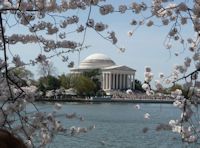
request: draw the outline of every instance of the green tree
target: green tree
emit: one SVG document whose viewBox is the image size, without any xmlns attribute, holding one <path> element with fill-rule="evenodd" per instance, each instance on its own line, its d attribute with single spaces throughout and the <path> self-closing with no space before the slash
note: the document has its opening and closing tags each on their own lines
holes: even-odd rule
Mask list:
<svg viewBox="0 0 200 148">
<path fill-rule="evenodd" d="M 135 80 L 135 90 L 141 91 L 144 92 L 144 89 L 142 88 L 142 84 L 140 80 L 136 79 Z"/>
<path fill-rule="evenodd" d="M 61 76 L 58 76 L 60 83 L 61 87 L 65 88 L 66 89 L 72 88 L 74 86 L 74 82 L 72 81 L 75 81 L 73 77 L 75 77 L 71 74 L 66 75 L 62 74 Z"/>
<path fill-rule="evenodd" d="M 97 83 L 100 83 L 97 77 L 95 76 L 97 75 L 96 71 L 92 71 L 90 72 L 85 72 L 84 74 L 76 75 L 71 74 L 67 75 L 61 74 L 63 75 L 59 76 L 60 85 L 66 89 L 73 88 L 76 90 L 78 95 L 87 95 L 85 96 L 95 95 L 96 93 L 100 88 L 98 87 L 101 85 Z"/>
<path fill-rule="evenodd" d="M 91 80 L 92 80 L 95 85 L 96 86 L 94 91 L 95 93 L 95 94 L 101 90 L 101 84 L 100 80 L 101 70 L 99 69 L 91 69 L 93 70 L 85 71 L 83 74 L 83 75 Z"/>
<path fill-rule="evenodd" d="M 82 75 L 78 75 L 80 76 L 74 76 L 73 79 L 73 84 L 72 84 L 74 89 L 76 89 L 78 95 L 84 95 L 88 96 L 93 95 L 95 94 L 96 86 L 94 82 L 90 79 L 89 78 Z"/>
<path fill-rule="evenodd" d="M 47 90 L 55 90 L 59 88 L 60 88 L 60 83 L 59 79 L 53 76 L 49 75 L 48 76 L 39 78 L 38 83 L 38 90 L 39 90 L 45 93 Z"/>
</svg>

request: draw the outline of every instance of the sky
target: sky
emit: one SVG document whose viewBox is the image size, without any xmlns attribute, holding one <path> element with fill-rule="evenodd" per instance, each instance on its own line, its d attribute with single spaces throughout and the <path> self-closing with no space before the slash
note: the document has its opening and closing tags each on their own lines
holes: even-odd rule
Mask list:
<svg viewBox="0 0 200 148">
<path fill-rule="evenodd" d="M 96 53 L 102 53 L 108 55 L 116 64 L 121 65 L 125 65 L 130 67 L 136 70 L 136 78 L 143 82 L 144 78 L 145 65 L 151 67 L 154 74 L 155 79 L 158 78 L 158 74 L 161 72 L 168 76 L 173 69 L 174 65 L 178 64 L 182 64 L 184 58 L 190 54 L 188 50 L 183 48 L 180 44 L 175 42 L 170 50 L 165 48 L 163 44 L 168 33 L 172 25 L 160 27 L 155 26 L 150 28 L 145 25 L 141 26 L 137 30 L 133 32 L 133 36 L 129 37 L 127 33 L 131 30 L 133 30 L 137 27 L 129 25 L 132 19 L 140 19 L 142 16 L 138 16 L 131 12 L 128 12 L 125 14 L 114 13 L 104 16 L 99 15 L 98 9 L 92 7 L 92 12 L 90 17 L 95 19 L 96 22 L 102 22 L 109 25 L 109 28 L 101 34 L 107 35 L 107 31 L 115 31 L 118 39 L 117 45 L 126 49 L 126 51 L 122 53 L 111 43 L 104 39 L 93 30 L 89 28 L 87 30 L 84 45 L 89 45 L 90 47 L 81 51 L 80 56 L 80 62 L 85 58 L 91 54 Z M 19 54 L 23 60 L 27 62 L 31 59 L 35 59 L 41 51 L 40 44 L 29 44 L 25 45 L 17 44 L 11 48 L 12 55 Z M 56 71 L 57 75 L 69 73 L 70 69 L 66 66 L 69 64 L 62 62 L 61 58 L 57 57 L 51 59 L 56 67 Z M 182 28 L 183 37 L 191 36 L 192 38 L 194 35 L 193 31 L 191 24 L 190 24 Z M 67 39 L 71 40 L 82 41 L 83 33 L 78 35 L 72 34 L 67 35 Z M 75 62 L 75 67 L 79 66 L 78 65 L 79 57 L 77 52 L 68 54 L 70 59 Z M 84 22 L 87 18 L 88 10 L 83 11 L 74 12 L 80 16 L 80 22 Z M 38 67 L 37 66 L 33 67 L 27 67 L 34 73 L 34 77 L 36 80 L 39 76 L 38 73 Z M 109 1 L 114 3 L 115 6 L 125 2 L 129 4 L 132 2 L 130 0 L 126 1 L 122 0 L 117 1 L 111 0 Z M 27 33 L 28 30 L 15 30 L 20 32 Z M 162 24 L 159 21 L 155 20 L 156 25 Z M 13 33 L 13 30 L 8 30 L 7 33 L 9 34 Z M 73 12 L 68 12 L 67 15 L 75 14 Z M 179 53 L 179 57 L 174 55 L 175 52 Z M 70 32 L 71 28 L 67 28 L 66 32 Z M 148 16 L 150 15 L 145 13 L 143 14 Z M 47 20 L 51 22 L 51 19 Z M 22 26 L 16 26 L 20 28 Z"/>
</svg>

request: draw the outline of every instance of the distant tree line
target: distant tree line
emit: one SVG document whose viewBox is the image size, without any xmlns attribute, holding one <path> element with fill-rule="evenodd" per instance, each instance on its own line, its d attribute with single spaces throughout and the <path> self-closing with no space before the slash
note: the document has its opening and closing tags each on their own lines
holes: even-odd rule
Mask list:
<svg viewBox="0 0 200 148">
<path fill-rule="evenodd" d="M 101 70 L 97 69 L 90 70 L 77 75 L 78 74 L 64 74 L 57 76 L 54 75 L 55 71 L 55 69 L 51 63 L 51 66 L 39 66 L 39 70 L 41 77 L 37 80 L 33 80 L 33 73 L 29 70 L 24 67 L 16 68 L 10 68 L 9 73 L 11 75 L 15 76 L 15 82 L 19 81 L 18 85 L 22 87 L 27 86 L 26 81 L 26 79 L 29 79 L 31 84 L 37 86 L 38 90 L 39 91 L 40 91 L 45 95 L 47 91 L 52 90 L 56 90 L 61 88 L 65 89 L 69 89 L 72 88 L 76 90 L 76 94 L 80 96 L 92 96 L 96 95 L 98 96 L 105 95 L 105 93 L 101 88 L 100 75 L 101 77 Z M 181 85 L 177 84 L 170 87 L 166 88 L 164 88 L 161 92 L 164 94 L 171 94 L 169 93 L 178 89 L 182 90 L 183 94 L 187 94 L 187 90 Z M 135 79 L 135 91 L 141 92 L 145 92 L 143 88 L 142 89 L 142 84 L 141 80 Z"/>
<path fill-rule="evenodd" d="M 45 95 L 47 91 L 61 89 L 59 88 L 68 89 L 73 88 L 79 96 L 92 96 L 96 95 L 98 96 L 105 95 L 105 93 L 101 88 L 100 75 L 101 77 L 101 70 L 99 69 L 95 69 L 86 71 L 81 74 L 63 74 L 55 77 L 55 73 L 56 69 L 51 62 L 49 65 L 39 65 L 38 69 L 40 69 L 38 71 L 41 76 L 38 80 L 34 80 L 33 77 L 33 73 L 29 70 L 24 67 L 16 68 L 10 68 L 9 70 L 9 74 L 15 77 L 14 81 L 17 82 L 19 81 L 18 85 L 22 87 L 27 85 L 27 79 L 31 80 L 30 83 L 38 87 L 38 91 L 40 91 Z M 181 85 L 177 84 L 170 87 L 162 89 L 162 93 L 166 94 L 170 94 L 171 91 L 176 91 L 174 90 L 178 89 L 182 90 L 183 94 L 187 94 L 187 90 Z M 142 87 L 142 83 L 139 79 L 135 79 L 135 90 L 139 92 L 145 92 L 143 88 Z"/>
<path fill-rule="evenodd" d="M 56 76 L 55 75 L 56 68 L 55 68 L 51 62 L 50 63 L 41 65 L 38 66 L 38 72 L 40 76 L 41 77 L 37 80 L 33 80 L 33 73 L 29 70 L 24 67 L 12 69 L 10 69 L 10 74 L 15 75 L 17 80 L 18 76 L 19 77 L 23 79 L 27 79 L 31 80 L 32 85 L 34 85 L 38 87 L 38 91 L 41 91 L 45 95 L 47 91 L 52 90 L 56 90 L 61 88 L 65 89 L 69 89 L 72 88 L 76 90 L 77 95 L 84 96 L 91 96 L 96 95 L 98 96 L 105 95 L 105 93 L 101 88 L 100 75 L 101 77 L 101 70 L 99 69 L 95 69 L 86 71 L 81 74 L 64 74 Z M 136 79 L 135 82 L 135 90 L 142 92 L 144 92 L 141 81 L 140 81 Z M 27 85 L 25 80 L 23 84 L 22 82 L 24 81 L 20 81 L 20 86 L 27 86 Z"/>
</svg>

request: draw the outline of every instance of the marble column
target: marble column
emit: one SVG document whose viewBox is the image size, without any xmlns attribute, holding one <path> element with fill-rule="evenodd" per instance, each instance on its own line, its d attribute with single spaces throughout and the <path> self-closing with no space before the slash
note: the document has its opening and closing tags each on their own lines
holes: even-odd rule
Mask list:
<svg viewBox="0 0 200 148">
<path fill-rule="evenodd" d="M 131 75 L 129 73 L 128 78 L 128 83 L 130 89 L 131 87 Z"/>
<path fill-rule="evenodd" d="M 107 85 L 107 74 L 105 72 L 105 85 L 104 89 L 106 89 Z"/>
<path fill-rule="evenodd" d="M 107 73 L 107 85 L 106 89 L 109 89 L 109 73 Z"/>
<path fill-rule="evenodd" d="M 121 81 L 120 84 L 122 85 L 120 85 L 122 90 L 123 86 L 123 74 L 121 74 L 120 81 Z"/>
<path fill-rule="evenodd" d="M 122 83 L 123 85 L 122 80 L 122 74 L 120 74 L 120 83 L 119 87 L 120 85 L 119 89 L 122 89 Z"/>
<path fill-rule="evenodd" d="M 113 86 L 112 89 L 115 89 L 115 73 L 113 73 L 112 76 L 112 83 L 113 81 L 112 86 Z"/>
<path fill-rule="evenodd" d="M 118 89 L 118 82 L 119 84 L 118 80 L 118 76 L 119 76 L 117 72 L 116 75 L 116 89 Z"/>
<path fill-rule="evenodd" d="M 107 89 L 107 82 L 108 84 L 107 79 L 107 73 L 105 73 L 105 88 L 103 89 Z"/>
<path fill-rule="evenodd" d="M 114 89 L 115 85 L 114 84 L 114 73 L 112 73 L 111 76 L 112 81 L 112 85 L 111 89 Z"/>
<path fill-rule="evenodd" d="M 126 89 L 126 74 L 123 74 L 123 89 Z"/>
<path fill-rule="evenodd" d="M 111 77 L 112 73 L 109 73 L 109 90 L 111 90 L 112 86 L 112 75 Z"/>
<path fill-rule="evenodd" d="M 127 74 L 125 74 L 125 89 L 129 88 L 128 87 L 128 84 L 127 81 L 128 83 L 127 78 Z"/>
<path fill-rule="evenodd" d="M 103 78 L 102 85 L 103 91 L 105 88 L 105 73 L 103 73 Z"/>
<path fill-rule="evenodd" d="M 113 76 L 112 72 L 110 75 L 110 89 L 112 89 L 113 85 L 112 87 L 113 82 L 112 78 Z"/>
</svg>

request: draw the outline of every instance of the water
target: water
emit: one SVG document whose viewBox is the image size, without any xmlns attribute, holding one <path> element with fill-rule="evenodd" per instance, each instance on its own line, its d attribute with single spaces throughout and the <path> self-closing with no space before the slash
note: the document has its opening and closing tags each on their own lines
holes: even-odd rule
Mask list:
<svg viewBox="0 0 200 148">
<path fill-rule="evenodd" d="M 111 103 L 91 104 L 68 103 L 64 103 L 62 108 L 61 113 L 70 113 L 75 112 L 79 115 L 84 116 L 84 121 L 80 121 L 76 119 L 72 119 L 70 120 L 63 117 L 60 117 L 61 122 L 66 126 L 70 127 L 74 125 L 76 126 L 87 127 L 95 124 L 96 128 L 86 133 L 83 133 L 77 136 L 57 136 L 54 140 L 52 144 L 47 147 L 54 148 L 63 148 L 67 147 L 72 148 L 168 148 L 197 147 L 192 145 L 183 145 L 180 138 L 177 134 L 170 131 L 159 131 L 159 132 L 155 130 L 156 126 L 162 123 L 168 123 L 172 119 L 177 119 L 180 115 L 180 111 L 174 107 L 170 104 L 140 104 L 141 108 L 140 110 L 136 109 L 134 104 L 115 104 Z M 48 111 L 52 110 L 53 104 L 49 103 L 39 104 L 39 108 L 44 111 Z M 148 112 L 150 115 L 150 119 L 144 119 L 144 114 Z M 147 127 L 148 131 L 145 133 L 143 133 L 143 128 Z"/>
</svg>

